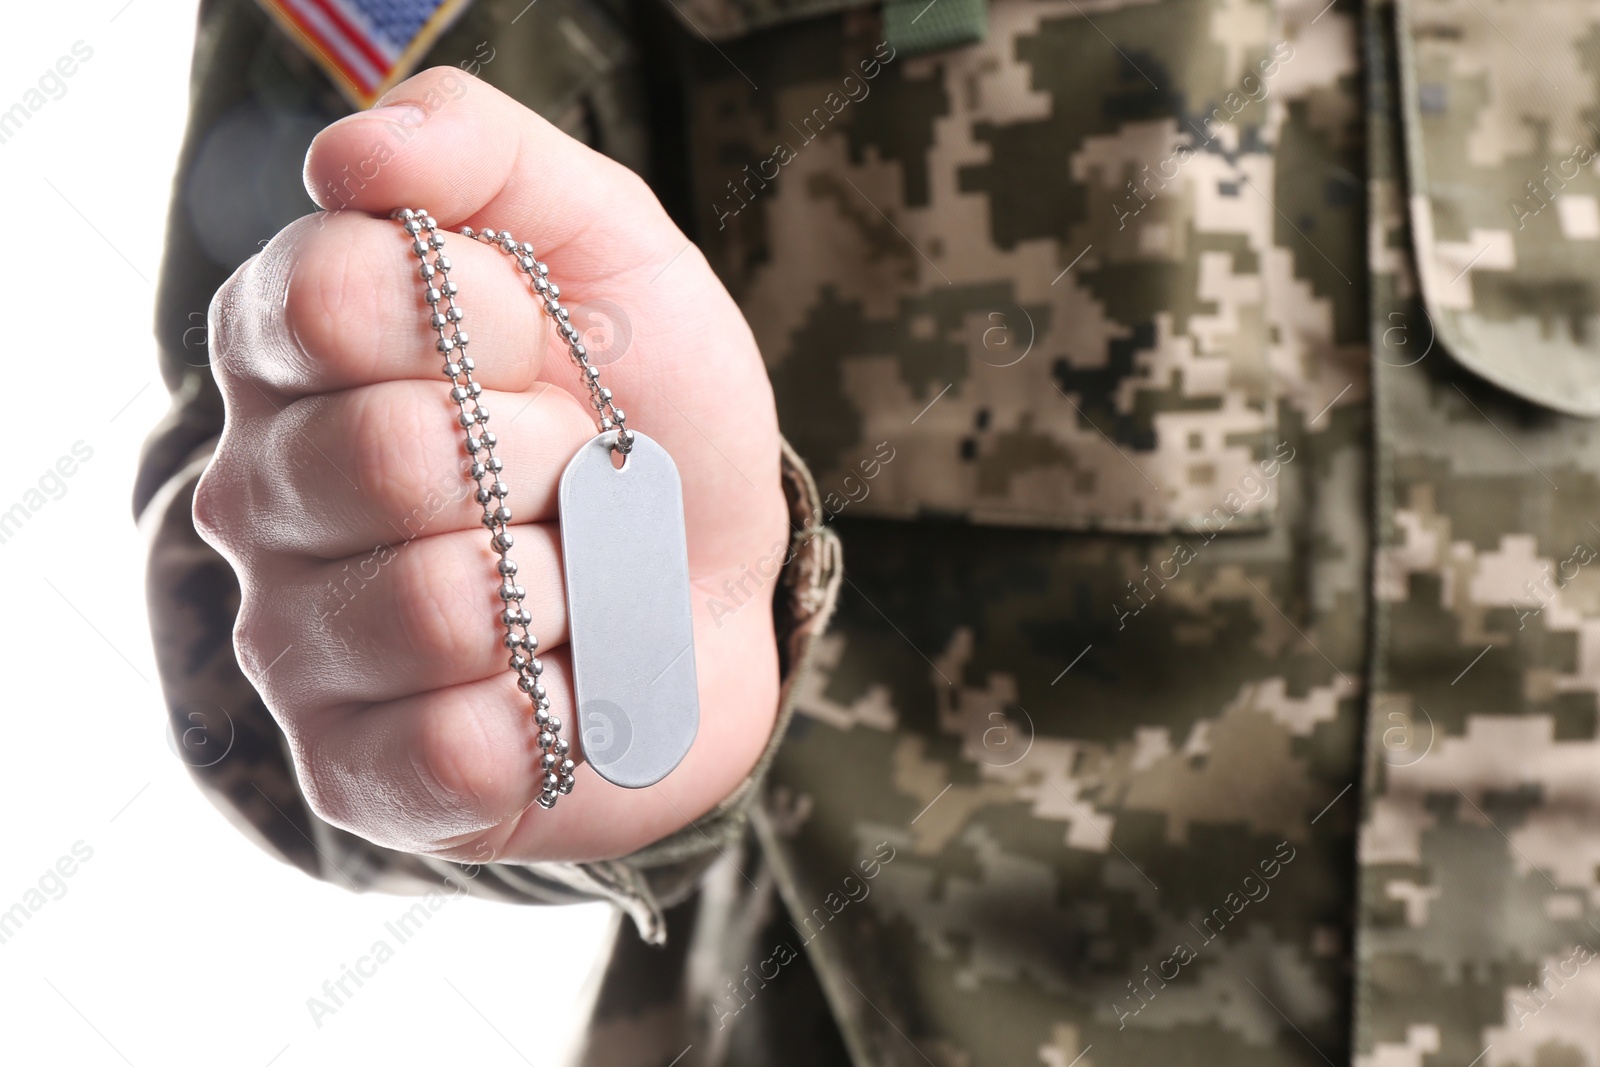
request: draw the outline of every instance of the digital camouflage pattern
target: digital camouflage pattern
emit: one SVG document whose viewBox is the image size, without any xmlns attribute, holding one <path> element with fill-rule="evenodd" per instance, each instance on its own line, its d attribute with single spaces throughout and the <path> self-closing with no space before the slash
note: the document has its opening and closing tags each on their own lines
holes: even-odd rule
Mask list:
<svg viewBox="0 0 1600 1067">
<path fill-rule="evenodd" d="M 1595 331 L 1600 325 L 1600 276 L 1595 269 L 1600 237 L 1600 203 L 1594 181 L 1600 150 L 1600 98 L 1595 75 L 1600 62 L 1600 8 L 1583 0 L 1520 0 L 1479 6 L 1478 0 L 1404 0 L 1396 9 L 1403 32 L 1398 36 L 1410 221 L 1416 249 L 1415 270 L 1428 311 L 1454 357 L 1484 377 L 1541 406 L 1585 416 L 1600 416 L 1600 361 L 1595 360 Z"/>
<path fill-rule="evenodd" d="M 799 25 L 729 48 L 731 66 L 763 73 L 758 93 L 715 55 L 703 73 L 718 82 L 692 94 L 699 223 L 713 260 L 742 303 L 771 366 L 784 426 L 825 487 L 844 483 L 861 455 L 888 437 L 902 454 L 851 514 L 907 517 L 930 511 L 995 523 L 1158 532 L 1199 521 L 1277 440 L 1268 351 L 1265 262 L 1274 216 L 1269 198 L 1284 88 L 1305 77 L 1270 5 L 1208 2 L 1118 5 L 1091 20 L 1120 43 L 1125 58 L 1064 1 L 990 4 L 985 42 L 921 57 L 900 54 L 875 19 Z M 1230 518 L 1240 528 L 1262 526 L 1277 496 L 1271 492 Z M 816 56 L 790 73 L 778 55 Z"/>
<path fill-rule="evenodd" d="M 299 798 L 272 722 L 231 664 L 231 576 L 189 528 L 187 494 L 221 420 L 202 361 L 181 339 L 231 266 L 306 204 L 262 194 L 249 239 L 206 229 L 229 185 L 206 171 L 211 130 L 250 121 L 278 137 L 238 164 L 296 177 L 305 141 L 343 108 L 321 76 L 240 0 L 210 0 L 172 231 L 177 248 L 217 248 L 206 271 L 165 272 L 162 326 L 177 414 L 153 441 L 139 501 L 154 532 L 152 604 L 176 729 L 201 699 L 230 710 L 239 741 L 201 780 L 270 848 L 325 879 L 400 892 L 451 877 L 504 899 L 549 902 L 600 894 L 625 907 L 580 1060 L 598 1067 L 840 1063 L 1091 1067 L 1349 1064 L 1365 1067 L 1600 1067 L 1600 761 L 1595 690 L 1600 680 L 1600 484 L 1593 290 L 1600 281 L 1593 160 L 1563 166 L 1600 112 L 1600 14 L 1577 0 L 990 0 L 981 42 L 923 52 L 861 0 L 543 0 L 478 0 L 426 61 L 465 65 L 646 174 L 742 303 L 773 373 L 784 431 L 806 462 L 787 464 L 793 518 L 839 531 L 850 566 L 825 636 L 838 548 L 824 532 L 785 578 L 788 723 L 769 768 L 702 827 L 613 865 L 462 868 L 385 852 L 319 824 Z"/>
<path fill-rule="evenodd" d="M 704 57 L 696 140 L 706 249 L 745 306 L 773 370 L 784 428 L 842 508 L 849 581 L 774 765 L 757 827 L 788 924 L 708 966 L 690 1058 L 737 1047 L 743 1017 L 794 984 L 783 973 L 760 989 L 776 945 L 804 947 L 855 1060 L 875 1064 L 1283 1064 L 1349 1058 L 1358 790 L 1370 556 L 1360 70 L 1354 9 L 1203 2 L 1095 6 L 994 0 L 985 41 L 954 52 L 894 57 L 813 143 L 782 127 L 880 53 L 872 19 L 787 26 Z M 777 140 L 798 149 L 771 189 L 755 188 L 733 218 L 726 184 Z M 849 500 L 851 467 L 882 440 L 896 453 L 861 501 Z M 896 857 L 868 882 L 856 867 L 883 843 Z M 919 523 L 852 521 L 858 515 L 912 513 Z"/>
<path fill-rule="evenodd" d="M 1595 197 L 1595 168 L 1586 165 L 1549 208 L 1520 231 L 1508 224 L 1509 171 L 1564 158 L 1594 112 L 1600 65 L 1600 14 L 1592 5 L 1492 4 L 1480 14 L 1445 2 L 1371 11 L 1373 58 L 1382 73 L 1370 112 L 1374 347 L 1381 472 L 1374 594 L 1377 622 L 1360 851 L 1362 878 L 1358 1046 L 1363 1067 L 1479 1062 L 1490 1067 L 1575 1067 L 1600 1059 L 1600 873 L 1600 738 L 1596 737 L 1597 637 L 1600 625 L 1600 440 L 1594 420 L 1559 414 L 1589 406 L 1579 372 L 1597 356 L 1589 319 L 1600 274 L 1600 232 L 1587 237 L 1557 227 L 1563 197 Z M 1450 242 L 1470 238 L 1492 246 L 1495 229 L 1515 256 L 1450 267 Z M 1426 153 L 1430 185 L 1405 191 L 1407 144 Z M 1461 373 L 1452 356 L 1499 384 Z M 1505 217 L 1479 213 L 1492 194 Z M 1480 39 L 1486 46 L 1474 62 L 1462 49 Z M 1516 379 L 1495 373 L 1515 361 Z"/>
</svg>

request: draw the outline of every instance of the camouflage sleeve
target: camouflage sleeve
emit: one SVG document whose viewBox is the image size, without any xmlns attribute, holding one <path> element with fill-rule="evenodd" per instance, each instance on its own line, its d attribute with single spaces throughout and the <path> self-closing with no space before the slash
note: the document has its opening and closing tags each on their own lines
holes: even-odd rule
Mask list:
<svg viewBox="0 0 1600 1067">
<path fill-rule="evenodd" d="M 629 912 L 647 942 L 664 939 L 663 908 L 688 894 L 718 848 L 740 836 L 749 803 L 787 721 L 797 678 L 832 606 L 840 576 L 838 539 L 815 522 L 823 514 L 810 474 L 785 442 L 780 473 L 791 511 L 791 554 L 777 584 L 773 606 L 782 677 L 780 717 L 768 750 L 744 785 L 696 824 L 627 858 L 590 864 L 465 865 L 384 849 L 323 822 L 311 810 L 299 787 L 283 733 L 235 660 L 231 636 L 239 601 L 238 586 L 228 564 L 197 536 L 192 523 L 192 492 L 222 429 L 223 409 L 206 357 L 205 312 L 213 292 L 260 241 L 308 209 L 297 168 L 312 134 L 349 109 L 313 65 L 284 41 L 253 3 L 207 0 L 200 10 L 189 127 L 178 166 L 155 319 L 163 373 L 172 407 L 144 444 L 133 507 L 150 544 L 147 593 L 152 633 L 175 748 L 208 798 L 248 837 L 286 863 L 352 890 L 418 894 L 451 882 L 478 896 L 520 903 L 559 903 L 608 898 Z M 540 15 L 558 20 L 563 33 L 586 18 L 592 69 L 568 72 L 561 98 L 543 111 L 557 123 L 626 161 L 637 164 L 643 125 L 628 105 L 627 40 L 602 34 L 596 7 L 581 0 L 549 0 Z M 473 42 L 494 35 L 504 60 L 514 8 L 484 0 L 436 45 L 427 62 L 484 63 Z M 548 79 L 548 68 L 506 63 L 476 71 L 525 100 L 535 92 L 518 81 L 523 66 Z"/>
</svg>

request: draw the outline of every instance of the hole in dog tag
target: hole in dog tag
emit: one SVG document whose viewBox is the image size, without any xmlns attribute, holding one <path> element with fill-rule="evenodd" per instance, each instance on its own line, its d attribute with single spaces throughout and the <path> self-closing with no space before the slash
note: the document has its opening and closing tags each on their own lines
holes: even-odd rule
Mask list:
<svg viewBox="0 0 1600 1067">
<path fill-rule="evenodd" d="M 615 431 L 603 432 L 584 444 L 563 472 L 558 490 L 578 733 L 586 761 L 609 783 L 636 789 L 657 783 L 676 767 L 693 743 L 698 725 L 698 696 L 681 480 L 672 459 L 658 443 L 634 430 L 632 448 L 621 468 L 613 465 Z"/>
</svg>

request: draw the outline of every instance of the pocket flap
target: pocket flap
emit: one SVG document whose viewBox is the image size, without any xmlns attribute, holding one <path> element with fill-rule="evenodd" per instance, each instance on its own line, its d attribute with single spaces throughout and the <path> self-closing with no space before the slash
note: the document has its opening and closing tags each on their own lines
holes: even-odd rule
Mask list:
<svg viewBox="0 0 1600 1067">
<path fill-rule="evenodd" d="M 1600 7 L 1589 0 L 1519 0 L 1515 5 L 1464 0 L 1400 0 L 1397 7 L 1411 217 L 1420 285 L 1438 339 L 1462 366 L 1524 399 L 1567 414 L 1600 417 L 1600 166 L 1596 166 L 1600 132 L 1590 120 L 1600 104 Z"/>
</svg>

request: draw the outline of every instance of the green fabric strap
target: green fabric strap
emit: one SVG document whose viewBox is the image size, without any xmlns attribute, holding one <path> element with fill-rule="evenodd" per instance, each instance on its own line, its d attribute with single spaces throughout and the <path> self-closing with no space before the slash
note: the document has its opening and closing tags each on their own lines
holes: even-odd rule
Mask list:
<svg viewBox="0 0 1600 1067">
<path fill-rule="evenodd" d="M 886 41 L 900 54 L 916 55 L 974 43 L 985 39 L 987 26 L 987 0 L 886 0 L 884 8 L 884 30 Z"/>
</svg>

